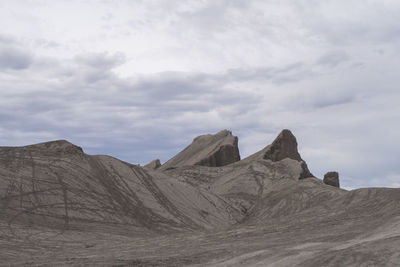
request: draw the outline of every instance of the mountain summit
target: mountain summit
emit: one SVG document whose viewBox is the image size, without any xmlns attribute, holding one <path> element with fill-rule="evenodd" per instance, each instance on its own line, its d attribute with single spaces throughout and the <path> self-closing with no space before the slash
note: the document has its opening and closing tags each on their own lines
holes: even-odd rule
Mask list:
<svg viewBox="0 0 400 267">
<path fill-rule="evenodd" d="M 160 167 L 161 170 L 183 166 L 193 165 L 197 165 L 213 167 L 218 167 L 227 165 L 239 161 L 240 157 L 238 146 L 238 138 L 232 135 L 232 132 L 227 130 L 223 130 L 214 135 L 209 134 L 196 137 L 191 144 L 178 154 Z"/>
<path fill-rule="evenodd" d="M 296 138 L 290 130 L 284 128 L 281 132 L 269 147 L 265 153 L 263 158 L 271 160 L 274 162 L 284 160 L 282 159 L 289 158 L 301 162 L 301 164 L 303 171 L 301 174 L 300 179 L 303 179 L 309 177 L 314 177 L 309 170 L 307 165 L 305 161 L 301 157 L 298 151 L 298 146 Z"/>
<path fill-rule="evenodd" d="M 270 147 L 264 155 L 264 159 L 269 159 L 275 162 L 287 158 L 293 159 L 298 161 L 302 161 L 300 154 L 298 152 L 297 145 L 298 147 L 297 141 L 295 137 L 290 130 L 284 128 L 277 137 L 270 146 Z"/>
</svg>

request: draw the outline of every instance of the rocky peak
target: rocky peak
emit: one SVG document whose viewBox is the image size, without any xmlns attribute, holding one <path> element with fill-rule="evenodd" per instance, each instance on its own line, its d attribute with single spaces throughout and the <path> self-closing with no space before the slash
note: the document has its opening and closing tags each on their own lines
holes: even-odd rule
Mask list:
<svg viewBox="0 0 400 267">
<path fill-rule="evenodd" d="M 213 140 L 216 140 L 230 136 L 232 136 L 232 132 L 228 130 L 223 130 L 214 135 L 212 134 L 207 134 L 198 136 L 193 139 L 193 143 L 200 142 L 209 142 Z"/>
<path fill-rule="evenodd" d="M 297 149 L 297 141 L 295 137 L 290 130 L 284 128 L 270 146 L 264 155 L 264 159 L 269 159 L 273 161 L 279 161 L 285 158 L 288 158 L 300 161 L 302 160 L 300 155 Z"/>
<path fill-rule="evenodd" d="M 339 188 L 340 186 L 339 180 L 339 176 L 338 172 L 333 171 L 326 173 L 324 176 L 323 182 L 328 185 L 334 186 Z"/>
<path fill-rule="evenodd" d="M 26 149 L 38 152 L 42 152 L 48 154 L 48 153 L 67 154 L 83 154 L 83 152 L 82 148 L 71 143 L 65 140 L 54 140 L 56 141 L 52 141 L 24 147 Z"/>
<path fill-rule="evenodd" d="M 296 138 L 290 130 L 284 128 L 276 138 L 271 145 L 267 147 L 265 152 L 263 156 L 263 160 L 264 159 L 270 160 L 274 162 L 280 161 L 286 158 L 289 158 L 301 162 L 302 172 L 300 175 L 299 179 L 302 179 L 310 177 L 314 177 L 311 172 L 310 172 L 306 163 L 301 157 L 298 151 L 297 145 L 298 146 Z"/>
<path fill-rule="evenodd" d="M 224 166 L 240 160 L 240 156 L 238 146 L 238 138 L 232 135 L 231 131 L 223 130 L 213 135 L 211 134 L 203 135 L 196 137 L 190 145 L 174 157 L 161 166 L 162 170 L 181 166 L 194 165 L 199 165 L 213 167 Z"/>
<path fill-rule="evenodd" d="M 152 161 L 144 166 L 146 168 L 154 170 L 160 167 L 161 165 L 161 163 L 159 159 L 156 159 Z"/>
</svg>

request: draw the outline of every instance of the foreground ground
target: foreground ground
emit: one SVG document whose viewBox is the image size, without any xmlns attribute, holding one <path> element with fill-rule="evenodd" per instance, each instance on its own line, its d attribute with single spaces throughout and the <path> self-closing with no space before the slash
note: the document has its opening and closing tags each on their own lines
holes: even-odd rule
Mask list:
<svg viewBox="0 0 400 267">
<path fill-rule="evenodd" d="M 69 265 L 78 266 L 113 266 L 214 266 L 400 266 L 400 213 L 389 222 L 382 218 L 370 218 L 367 214 L 355 216 L 349 214 L 347 218 L 320 218 L 310 221 L 295 220 L 283 222 L 275 221 L 270 224 L 241 226 L 221 231 L 191 232 L 168 234 L 141 233 L 134 229 L 126 231 L 127 235 L 74 231 L 57 232 L 46 229 L 14 229 L 14 233 L 2 233 L 0 247 L 0 256 L 3 266 L 17 265 L 59 266 Z"/>
</svg>

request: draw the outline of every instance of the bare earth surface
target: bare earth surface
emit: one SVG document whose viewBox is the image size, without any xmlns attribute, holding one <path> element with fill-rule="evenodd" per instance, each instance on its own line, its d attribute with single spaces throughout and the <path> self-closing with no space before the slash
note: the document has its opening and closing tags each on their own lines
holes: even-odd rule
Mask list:
<svg viewBox="0 0 400 267">
<path fill-rule="evenodd" d="M 57 141 L 22 147 L 0 147 L 0 266 L 253 266 L 400 266 L 400 189 L 382 188 L 368 188 L 349 191 L 325 184 L 310 173 L 307 166 L 297 151 L 297 143 L 290 131 L 284 130 L 270 146 L 241 161 L 237 148 L 237 139 L 228 131 L 199 137 L 181 153 L 160 167 L 144 168 L 107 156 L 94 156 L 85 154 L 82 149 L 66 141 Z"/>
</svg>

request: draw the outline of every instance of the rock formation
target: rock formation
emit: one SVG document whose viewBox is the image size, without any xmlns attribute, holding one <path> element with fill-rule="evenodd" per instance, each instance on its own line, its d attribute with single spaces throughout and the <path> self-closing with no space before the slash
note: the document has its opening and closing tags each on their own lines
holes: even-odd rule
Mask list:
<svg viewBox="0 0 400 267">
<path fill-rule="evenodd" d="M 239 161 L 240 157 L 238 146 L 238 138 L 231 133 L 229 130 L 224 130 L 214 135 L 209 134 L 196 137 L 190 145 L 174 157 L 161 166 L 160 170 L 164 170 L 182 166 L 199 165 L 204 166 L 215 167 L 224 166 Z"/>
<path fill-rule="evenodd" d="M 160 167 L 161 165 L 160 160 L 158 159 L 156 159 L 152 161 L 144 166 L 144 168 L 146 168 L 154 170 Z"/>
<path fill-rule="evenodd" d="M 285 158 L 290 158 L 298 161 L 302 161 L 297 149 L 297 141 L 295 137 L 290 130 L 284 129 L 277 137 L 270 146 L 269 150 L 264 154 L 264 159 L 269 159 L 275 162 L 281 160 Z"/>
<path fill-rule="evenodd" d="M 311 176 L 305 163 L 297 150 L 297 140 L 289 130 L 282 131 L 272 144 L 240 161 L 236 137 L 226 130 L 214 135 L 205 135 L 195 138 L 192 144 L 161 167 L 157 159 L 143 168 L 108 156 L 88 155 L 79 147 L 63 140 L 22 147 L 0 147 L 0 256 L 1 266 L 236 266 L 397 266 L 400 261 L 400 188 L 367 188 L 348 191 L 339 188 L 338 173 L 328 172 L 323 181 Z"/>
<path fill-rule="evenodd" d="M 263 158 L 268 159 L 274 162 L 280 161 L 286 158 L 289 158 L 301 162 L 301 166 L 303 170 L 302 174 L 300 176 L 300 180 L 309 177 L 314 177 L 309 170 L 307 165 L 305 161 L 301 157 L 298 151 L 298 146 L 297 141 L 295 137 L 290 130 L 284 128 L 281 132 L 273 142 L 267 149 L 267 150 L 264 154 Z"/>
<path fill-rule="evenodd" d="M 340 187 L 339 179 L 339 175 L 338 172 L 332 171 L 333 172 L 329 172 L 324 175 L 323 182 L 328 185 L 329 185 L 340 188 L 338 187 Z"/>
<path fill-rule="evenodd" d="M 34 145 L 31 145 L 23 147 L 15 148 L 9 147 L 9 149 L 17 151 L 23 151 L 27 152 L 30 151 L 34 153 L 51 154 L 51 155 L 58 154 L 58 155 L 69 154 L 82 155 L 83 151 L 81 147 L 75 145 L 65 140 L 57 140 L 55 141 L 45 142 Z"/>
</svg>

